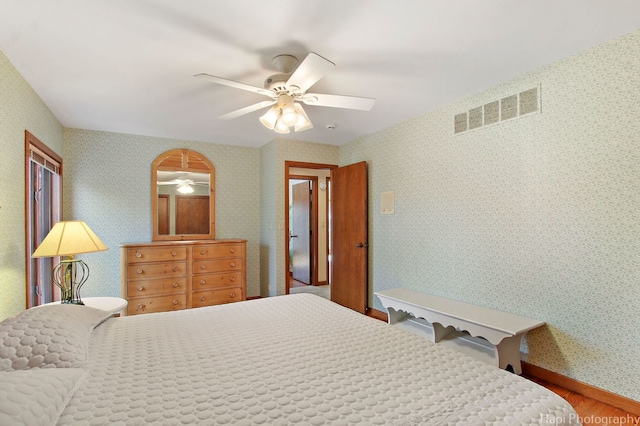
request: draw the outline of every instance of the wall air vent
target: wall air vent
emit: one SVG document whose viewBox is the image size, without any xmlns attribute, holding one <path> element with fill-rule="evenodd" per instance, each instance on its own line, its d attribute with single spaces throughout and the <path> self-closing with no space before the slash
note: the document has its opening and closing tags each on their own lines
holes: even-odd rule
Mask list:
<svg viewBox="0 0 640 426">
<path fill-rule="evenodd" d="M 519 114 L 522 115 L 538 111 L 539 107 L 538 102 L 539 104 L 538 88 L 533 88 L 523 92 L 519 93 Z"/>
<path fill-rule="evenodd" d="M 498 122 L 499 120 L 500 106 L 499 101 L 495 101 L 484 105 L 484 125 L 493 124 Z"/>
<path fill-rule="evenodd" d="M 518 111 L 517 94 L 500 99 L 501 109 L 501 119 L 502 121 L 517 117 Z"/>
<path fill-rule="evenodd" d="M 483 110 L 482 106 L 469 110 L 469 130 L 470 130 L 481 127 L 483 124 Z"/>
<path fill-rule="evenodd" d="M 495 124 L 533 113 L 541 112 L 540 84 L 536 87 L 511 95 L 502 98 L 474 108 L 454 116 L 454 134 L 458 134 L 490 125 Z"/>
<path fill-rule="evenodd" d="M 454 117 L 454 133 L 459 133 L 468 130 L 468 121 L 467 112 L 466 112 L 459 114 Z"/>
</svg>

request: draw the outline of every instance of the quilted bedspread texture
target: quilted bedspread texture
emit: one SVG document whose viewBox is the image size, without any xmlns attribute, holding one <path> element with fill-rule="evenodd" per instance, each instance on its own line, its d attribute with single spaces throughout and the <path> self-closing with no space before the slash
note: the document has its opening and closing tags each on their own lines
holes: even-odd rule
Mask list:
<svg viewBox="0 0 640 426">
<path fill-rule="evenodd" d="M 95 329 L 89 341 L 89 359 L 84 368 L 90 372 L 79 384 L 59 419 L 58 425 L 330 425 L 539 425 L 551 417 L 555 423 L 569 424 L 575 414 L 569 404 L 555 394 L 527 380 L 352 311 L 316 296 L 302 294 L 268 298 L 205 308 L 109 319 Z"/>
</svg>

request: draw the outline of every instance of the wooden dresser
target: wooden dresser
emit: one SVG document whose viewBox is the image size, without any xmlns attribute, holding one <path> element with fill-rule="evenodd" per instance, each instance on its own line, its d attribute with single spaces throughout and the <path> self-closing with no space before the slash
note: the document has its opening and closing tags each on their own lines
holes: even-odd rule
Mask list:
<svg viewBox="0 0 640 426">
<path fill-rule="evenodd" d="M 126 315 L 194 308 L 246 300 L 246 240 L 200 240 L 198 241 L 167 241 L 140 243 L 127 243 L 121 245 L 121 294 L 128 302 Z"/>
</svg>

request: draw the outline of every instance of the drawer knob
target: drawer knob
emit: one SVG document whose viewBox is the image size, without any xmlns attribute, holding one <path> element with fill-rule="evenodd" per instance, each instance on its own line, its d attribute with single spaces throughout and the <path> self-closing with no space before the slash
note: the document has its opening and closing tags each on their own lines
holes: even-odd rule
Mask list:
<svg viewBox="0 0 640 426">
<path fill-rule="evenodd" d="M 141 274 L 143 273 L 143 269 L 139 268 L 139 270 L 138 268 L 136 272 L 137 274 Z"/>
<path fill-rule="evenodd" d="M 137 307 L 138 311 L 139 310 L 143 309 L 143 305 L 142 304 L 138 304 Z"/>
<path fill-rule="evenodd" d="M 201 296 L 200 301 L 204 302 L 206 299 L 206 297 L 205 296 Z"/>
<path fill-rule="evenodd" d="M 175 282 L 172 284 L 173 288 L 178 288 L 179 284 L 180 283 Z"/>
<path fill-rule="evenodd" d="M 173 272 L 176 272 L 180 269 L 176 266 L 174 266 L 172 269 Z"/>
<path fill-rule="evenodd" d="M 206 282 L 203 278 L 201 281 L 200 279 L 200 284 L 203 285 L 207 284 L 206 283 Z"/>
<path fill-rule="evenodd" d="M 177 257 L 177 252 L 176 251 L 172 251 L 171 254 L 171 256 L 175 257 L 176 255 Z"/>
<path fill-rule="evenodd" d="M 235 248 L 231 248 L 230 251 L 230 253 L 235 253 Z"/>
<path fill-rule="evenodd" d="M 138 286 L 137 290 L 139 291 L 143 291 L 144 289 L 144 287 L 142 286 Z"/>
<path fill-rule="evenodd" d="M 236 278 L 233 276 L 229 278 L 230 282 L 235 282 Z"/>
<path fill-rule="evenodd" d="M 206 269 L 206 267 L 204 264 L 200 266 L 201 271 L 202 270 Z"/>
<path fill-rule="evenodd" d="M 205 250 L 201 250 L 200 253 L 202 255 L 206 254 L 208 252 Z"/>
<path fill-rule="evenodd" d="M 179 303 L 178 300 L 175 299 L 172 301 L 173 305 L 177 305 Z"/>
<path fill-rule="evenodd" d="M 230 262 L 230 266 L 233 267 L 237 266 L 236 265 L 235 262 Z"/>
<path fill-rule="evenodd" d="M 233 298 L 235 298 L 235 293 L 230 293 L 230 297 Z"/>
<path fill-rule="evenodd" d="M 142 256 L 143 255 L 139 252 L 136 252 L 135 257 L 137 258 L 141 258 Z"/>
</svg>

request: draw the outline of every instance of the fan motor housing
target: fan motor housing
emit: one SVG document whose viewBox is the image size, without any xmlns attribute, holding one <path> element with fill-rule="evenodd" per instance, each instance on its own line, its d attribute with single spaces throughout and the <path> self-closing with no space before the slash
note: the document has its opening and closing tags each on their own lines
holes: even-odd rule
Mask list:
<svg viewBox="0 0 640 426">
<path fill-rule="evenodd" d="M 288 92 L 289 88 L 286 86 L 286 82 L 287 82 L 291 74 L 275 74 L 268 77 L 264 82 L 264 89 L 272 90 L 277 93 Z"/>
</svg>

